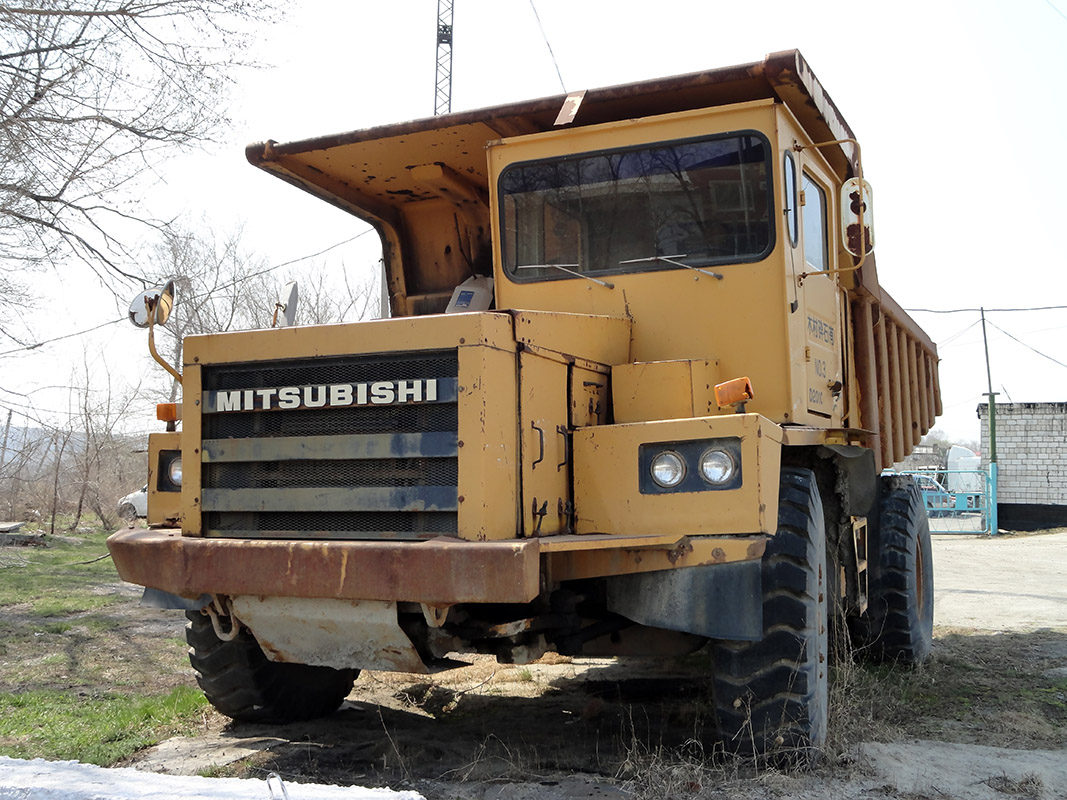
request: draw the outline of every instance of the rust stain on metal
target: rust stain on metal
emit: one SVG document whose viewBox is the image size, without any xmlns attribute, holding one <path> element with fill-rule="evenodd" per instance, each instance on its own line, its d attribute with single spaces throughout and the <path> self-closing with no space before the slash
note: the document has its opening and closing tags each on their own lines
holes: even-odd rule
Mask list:
<svg viewBox="0 0 1067 800">
<path fill-rule="evenodd" d="M 712 552 L 712 558 L 713 562 L 717 563 L 721 563 L 725 562 L 726 558 L 726 553 L 722 548 L 716 547 Z"/>
<path fill-rule="evenodd" d="M 667 557 L 671 564 L 675 564 L 679 560 L 685 556 L 693 552 L 693 546 L 687 539 L 683 539 L 678 545 L 667 553 Z"/>
<path fill-rule="evenodd" d="M 754 560 L 762 557 L 766 548 L 766 540 L 762 540 L 758 541 L 755 541 L 750 544 L 747 549 L 747 553 L 750 559 Z"/>
<path fill-rule="evenodd" d="M 443 605 L 464 602 L 529 602 L 538 594 L 539 550 L 537 542 L 459 542 L 451 539 L 420 542 L 365 541 L 294 542 L 206 539 L 180 536 L 177 531 L 133 530 L 113 534 L 108 544 L 120 576 L 130 582 L 159 588 L 182 596 L 195 597 L 205 591 L 219 594 L 298 597 L 322 597 L 325 591 L 333 598 L 418 601 Z"/>
</svg>

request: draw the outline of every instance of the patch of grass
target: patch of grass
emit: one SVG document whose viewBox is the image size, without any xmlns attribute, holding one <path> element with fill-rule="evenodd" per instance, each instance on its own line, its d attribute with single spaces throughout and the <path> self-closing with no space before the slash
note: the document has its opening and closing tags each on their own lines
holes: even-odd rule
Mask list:
<svg viewBox="0 0 1067 800">
<path fill-rule="evenodd" d="M 937 739 L 941 741 L 1032 749 L 1058 749 L 1067 745 L 1067 681 L 1047 676 L 1047 671 L 1061 662 L 1049 653 L 1059 652 L 1067 635 L 1061 632 L 1040 632 L 1029 634 L 977 634 L 951 631 L 936 637 L 932 659 L 917 668 L 858 664 L 839 658 L 831 673 L 831 752 L 843 753 L 855 740 L 889 741 L 905 737 Z"/>
<path fill-rule="evenodd" d="M 28 605 L 31 613 L 45 618 L 98 609 L 116 602 L 122 598 L 114 593 L 100 590 L 105 584 L 118 582 L 111 559 L 93 560 L 107 552 L 105 543 L 108 533 L 102 530 L 95 530 L 75 537 L 46 537 L 47 546 L 31 548 L 4 548 L 0 555 L 0 606 Z"/>
<path fill-rule="evenodd" d="M 40 629 L 42 633 L 58 634 L 62 634 L 67 632 L 73 628 L 73 623 L 69 621 L 61 621 L 44 624 Z"/>
<path fill-rule="evenodd" d="M 203 714 L 207 702 L 200 692 L 188 687 L 178 687 L 165 695 L 142 697 L 134 695 L 110 694 L 73 698 L 66 692 L 47 690 L 0 694 L 0 754 L 18 758 L 42 758 L 56 760 L 74 760 L 103 766 L 111 764 L 176 732 L 192 729 Z"/>
</svg>

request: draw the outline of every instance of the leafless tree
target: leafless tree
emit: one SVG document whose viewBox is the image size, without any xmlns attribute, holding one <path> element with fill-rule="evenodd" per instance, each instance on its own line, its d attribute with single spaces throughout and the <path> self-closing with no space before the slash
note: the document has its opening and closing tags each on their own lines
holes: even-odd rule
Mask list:
<svg viewBox="0 0 1067 800">
<path fill-rule="evenodd" d="M 286 283 L 294 277 L 298 280 L 300 297 L 297 316 L 299 326 L 365 319 L 377 311 L 377 290 L 373 282 L 353 282 L 344 267 L 332 274 L 322 263 L 293 264 L 285 274 L 245 246 L 241 228 L 218 234 L 205 220 L 194 225 L 176 223 L 164 231 L 150 258 L 156 282 L 174 279 L 178 298 L 166 328 L 157 331 L 157 346 L 175 365 L 180 364 L 183 340 L 190 335 L 272 327 L 277 303 Z M 173 402 L 177 396 L 177 384 L 172 382 L 168 398 Z"/>
<path fill-rule="evenodd" d="M 0 3 L 0 307 L 20 290 L 18 271 L 75 257 L 102 276 L 138 278 L 122 266 L 132 222 L 157 224 L 131 201 L 129 190 L 167 155 L 206 141 L 226 123 L 224 98 L 235 67 L 259 22 L 277 13 L 265 2 L 246 0 L 28 0 L 20 5 Z"/>
<path fill-rule="evenodd" d="M 131 491 L 127 467 L 130 460 L 130 439 L 122 434 L 120 428 L 130 415 L 131 408 L 139 394 L 139 386 L 126 391 L 117 391 L 106 368 L 90 367 L 87 357 L 83 362 L 82 373 L 74 384 L 80 387 L 72 393 L 72 421 L 79 429 L 70 446 L 71 451 L 68 468 L 70 472 L 69 482 L 72 495 L 76 495 L 70 529 L 76 529 L 86 508 L 95 513 L 104 527 L 112 527 L 116 520 L 116 498 Z"/>
</svg>

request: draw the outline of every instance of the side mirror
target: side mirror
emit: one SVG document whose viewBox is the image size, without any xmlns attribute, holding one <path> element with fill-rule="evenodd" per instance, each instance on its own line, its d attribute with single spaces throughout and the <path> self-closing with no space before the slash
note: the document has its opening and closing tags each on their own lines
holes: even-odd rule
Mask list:
<svg viewBox="0 0 1067 800">
<path fill-rule="evenodd" d="M 846 251 L 855 257 L 861 259 L 874 248 L 873 203 L 873 194 L 870 184 L 857 178 L 851 178 L 842 185 L 840 197 L 842 243 Z"/>
<path fill-rule="evenodd" d="M 164 325 L 168 320 L 176 299 L 176 292 L 173 280 L 169 280 L 163 287 L 157 287 L 143 292 L 136 296 L 131 303 L 129 310 L 129 319 L 136 327 L 143 328 L 149 327 L 150 322 L 156 325 Z"/>
</svg>

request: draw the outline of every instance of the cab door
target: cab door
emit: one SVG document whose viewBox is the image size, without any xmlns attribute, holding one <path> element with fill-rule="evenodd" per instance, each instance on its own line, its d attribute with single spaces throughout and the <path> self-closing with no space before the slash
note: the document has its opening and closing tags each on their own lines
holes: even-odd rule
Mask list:
<svg viewBox="0 0 1067 800">
<path fill-rule="evenodd" d="M 817 175 L 805 168 L 800 171 L 800 235 L 805 277 L 801 286 L 805 333 L 806 407 L 809 413 L 829 420 L 836 426 L 841 420 L 843 330 L 837 274 L 826 274 L 835 268 L 836 254 L 831 246 L 833 217 L 831 213 L 832 194 Z"/>
</svg>

